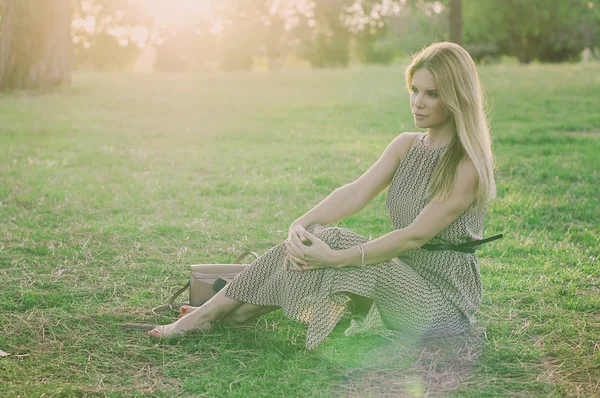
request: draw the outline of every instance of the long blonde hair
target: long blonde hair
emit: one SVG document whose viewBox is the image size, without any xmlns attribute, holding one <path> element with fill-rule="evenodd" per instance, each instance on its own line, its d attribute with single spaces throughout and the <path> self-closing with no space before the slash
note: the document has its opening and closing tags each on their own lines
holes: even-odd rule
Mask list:
<svg viewBox="0 0 600 398">
<path fill-rule="evenodd" d="M 484 110 L 484 96 L 477 71 L 471 56 L 458 44 L 447 42 L 438 42 L 424 48 L 413 56 L 411 63 L 404 72 L 407 86 L 410 93 L 414 73 L 421 68 L 427 68 L 434 76 L 439 97 L 455 124 L 456 135 L 434 171 L 428 187 L 427 194 L 432 201 L 447 198 L 452 189 L 457 167 L 464 156 L 468 157 L 477 169 L 478 185 L 476 197 L 478 207 L 482 208 L 495 197 L 496 189 L 493 172 L 494 163 L 488 122 Z"/>
</svg>

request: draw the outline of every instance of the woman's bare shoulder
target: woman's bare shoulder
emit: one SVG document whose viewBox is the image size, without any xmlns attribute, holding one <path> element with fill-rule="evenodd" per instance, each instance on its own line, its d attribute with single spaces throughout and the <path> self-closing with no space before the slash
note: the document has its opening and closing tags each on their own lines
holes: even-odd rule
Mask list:
<svg viewBox="0 0 600 398">
<path fill-rule="evenodd" d="M 395 152 L 400 159 L 404 157 L 414 145 L 418 141 L 416 140 L 424 134 L 419 132 L 403 132 L 394 139 L 390 145 L 392 147 L 393 147 Z"/>
</svg>

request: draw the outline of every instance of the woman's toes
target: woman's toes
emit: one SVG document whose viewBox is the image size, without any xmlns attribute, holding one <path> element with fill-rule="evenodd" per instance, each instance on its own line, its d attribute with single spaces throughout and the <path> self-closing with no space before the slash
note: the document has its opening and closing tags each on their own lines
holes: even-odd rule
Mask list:
<svg viewBox="0 0 600 398">
<path fill-rule="evenodd" d="M 180 308 L 179 318 L 181 318 L 186 315 L 187 315 L 193 311 L 194 310 L 198 308 L 198 307 L 189 306 L 185 305 L 182 305 Z"/>
<path fill-rule="evenodd" d="M 168 338 L 182 333 L 183 332 L 179 330 L 171 324 L 172 325 L 165 325 L 159 326 L 149 332 L 149 335 L 153 337 L 157 337 Z"/>
<path fill-rule="evenodd" d="M 148 333 L 150 336 L 167 338 L 171 337 L 184 335 L 187 332 L 196 329 L 205 330 L 209 330 L 211 325 L 210 322 L 200 322 L 196 319 L 191 319 L 195 317 L 190 313 L 183 319 L 179 320 L 171 324 L 159 326 L 153 329 Z"/>
<path fill-rule="evenodd" d="M 177 322 L 172 324 L 159 326 L 149 332 L 148 334 L 153 337 L 158 337 L 167 338 L 184 335 L 186 331 L 193 329 L 193 327 L 189 329 L 183 329 Z"/>
<path fill-rule="evenodd" d="M 149 335 L 155 337 L 160 337 L 162 334 L 162 327 L 158 326 L 160 327 L 157 327 L 148 332 Z"/>
<path fill-rule="evenodd" d="M 189 313 L 191 307 L 185 306 L 181 306 L 178 318 L 180 319 Z"/>
</svg>

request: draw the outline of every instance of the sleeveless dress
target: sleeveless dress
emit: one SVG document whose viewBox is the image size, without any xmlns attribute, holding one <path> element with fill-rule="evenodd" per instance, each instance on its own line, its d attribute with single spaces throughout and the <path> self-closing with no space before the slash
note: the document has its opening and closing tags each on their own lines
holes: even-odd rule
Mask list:
<svg viewBox="0 0 600 398">
<path fill-rule="evenodd" d="M 358 267 L 332 268 L 298 272 L 284 270 L 285 246 L 283 242 L 266 252 L 226 286 L 225 296 L 239 301 L 261 305 L 281 307 L 287 317 L 307 324 L 306 348 L 313 349 L 323 341 L 343 316 L 349 314 L 350 300 L 348 293 L 372 299 L 372 304 L 360 327 L 355 321 L 346 332 L 347 335 L 381 326 L 389 329 L 422 335 L 435 334 L 447 335 L 463 332 L 472 324 L 473 316 L 481 301 L 481 282 L 477 255 L 447 250 L 429 251 L 420 248 L 407 252 L 389 261 Z M 408 226 L 428 203 L 425 194 L 432 172 L 446 148 L 429 148 L 423 142 L 423 135 L 401 161 L 387 193 L 386 205 L 394 230 Z M 437 244 L 459 244 L 482 238 L 482 230 L 485 211 L 477 209 L 475 201 L 467 210 L 429 242 Z M 334 249 L 341 250 L 369 241 L 368 239 L 344 228 L 314 224 L 306 229 Z"/>
</svg>

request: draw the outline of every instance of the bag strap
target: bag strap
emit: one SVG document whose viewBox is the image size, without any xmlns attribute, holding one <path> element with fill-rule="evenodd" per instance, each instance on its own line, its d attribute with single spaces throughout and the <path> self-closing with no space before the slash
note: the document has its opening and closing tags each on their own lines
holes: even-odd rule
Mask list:
<svg viewBox="0 0 600 398">
<path fill-rule="evenodd" d="M 155 315 L 164 317 L 164 315 L 157 313 L 160 311 L 164 311 L 168 309 L 175 311 L 183 305 L 189 304 L 189 301 L 175 303 L 175 300 L 188 289 L 190 285 L 190 280 L 185 285 L 174 293 L 168 301 L 168 303 L 157 307 L 152 308 L 151 312 Z"/>
<path fill-rule="evenodd" d="M 233 264 L 242 264 L 242 262 L 248 255 L 252 255 L 257 259 L 259 258 L 258 254 L 254 252 L 250 251 L 246 251 L 236 258 L 232 263 Z"/>
<path fill-rule="evenodd" d="M 157 313 L 169 309 L 173 311 L 177 311 L 181 306 L 189 304 L 189 301 L 181 302 L 175 302 L 176 299 L 188 289 L 190 285 L 190 280 L 185 285 L 174 293 L 168 301 L 167 304 L 152 308 L 151 312 L 155 315 L 164 317 L 166 316 L 161 314 Z M 242 264 L 242 262 L 247 256 L 252 255 L 257 259 L 259 257 L 257 253 L 250 251 L 244 252 L 235 259 L 231 264 Z M 215 290 L 216 291 L 221 289 Z"/>
</svg>

